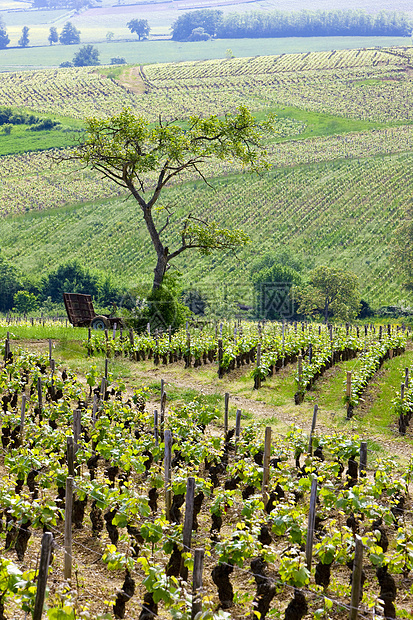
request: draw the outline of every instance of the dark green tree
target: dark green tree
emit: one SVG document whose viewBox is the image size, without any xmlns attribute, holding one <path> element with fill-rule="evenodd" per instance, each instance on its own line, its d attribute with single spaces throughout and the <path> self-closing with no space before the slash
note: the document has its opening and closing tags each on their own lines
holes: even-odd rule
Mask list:
<svg viewBox="0 0 413 620">
<path fill-rule="evenodd" d="M 321 315 L 327 324 L 331 314 L 338 320 L 349 320 L 353 318 L 357 315 L 360 308 L 360 295 L 358 285 L 358 278 L 354 273 L 336 268 L 331 268 L 324 266 L 319 266 L 311 272 L 307 284 L 301 287 L 297 287 L 295 290 L 296 297 L 299 302 L 299 312 L 309 316 Z"/>
<path fill-rule="evenodd" d="M 29 28 L 28 26 L 24 26 L 22 30 L 22 34 L 18 42 L 18 45 L 21 47 L 28 47 L 29 43 L 29 38 L 28 34 L 29 32 Z"/>
<path fill-rule="evenodd" d="M 80 31 L 73 26 L 71 22 L 67 22 L 64 26 L 60 35 L 59 38 L 60 43 L 64 45 L 69 45 L 76 44 L 80 43 Z"/>
<path fill-rule="evenodd" d="M 255 312 L 257 319 L 278 320 L 283 318 L 290 319 L 294 313 L 294 305 L 291 295 L 291 290 L 294 285 L 300 284 L 301 280 L 301 276 L 299 272 L 300 266 L 298 261 L 290 260 L 281 253 L 280 255 L 267 254 L 254 262 L 251 268 L 251 280 L 253 284 L 255 296 Z"/>
<path fill-rule="evenodd" d="M 96 298 L 98 297 L 99 289 L 99 278 L 92 274 L 77 261 L 72 261 L 65 264 L 60 265 L 55 271 L 49 274 L 42 279 L 41 291 L 44 298 L 50 297 L 53 302 L 63 303 L 63 292 L 89 294 Z"/>
<path fill-rule="evenodd" d="M 26 314 L 32 311 L 37 309 L 39 306 L 39 302 L 37 296 L 33 293 L 29 292 L 25 290 L 19 290 L 14 296 L 14 305 L 13 309 L 17 312 L 22 314 Z"/>
<path fill-rule="evenodd" d="M 0 49 L 5 49 L 10 42 L 10 41 L 9 37 L 2 21 L 0 17 Z"/>
<path fill-rule="evenodd" d="M 248 235 L 239 230 L 229 230 L 218 225 L 211 210 L 211 219 L 198 219 L 188 212 L 175 227 L 179 225 L 179 243 L 176 243 L 177 233 L 169 233 L 174 213 L 165 207 L 160 212 L 157 204 L 164 188 L 189 172 L 197 175 L 205 181 L 205 164 L 211 160 L 236 160 L 252 171 L 265 170 L 268 164 L 263 144 L 264 132 L 273 130 L 273 118 L 259 123 L 245 107 L 241 107 L 221 120 L 216 116 L 204 118 L 197 116 L 190 117 L 186 122 L 165 122 L 161 119 L 155 125 L 125 109 L 122 113 L 108 119 L 93 118 L 86 121 L 86 139 L 78 148 L 59 159 L 80 161 L 127 190 L 136 201 L 138 218 L 146 228 L 156 255 L 153 285 L 154 292 L 160 288 L 167 270 L 173 260 L 187 250 L 196 249 L 205 256 L 215 249 L 232 250 L 249 241 Z M 152 172 L 153 183 L 147 179 Z"/>
<path fill-rule="evenodd" d="M 74 66 L 80 67 L 83 66 L 88 66 L 99 65 L 99 50 L 91 44 L 82 46 L 79 50 L 74 56 L 72 61 Z"/>
<path fill-rule="evenodd" d="M 174 23 L 172 27 L 172 39 L 183 41 L 189 39 L 194 29 L 203 28 L 205 33 L 209 34 L 211 37 L 215 35 L 222 20 L 223 13 L 221 10 L 207 9 L 202 9 L 185 13 L 178 18 Z"/>
<path fill-rule="evenodd" d="M 19 275 L 16 269 L 0 256 L 0 311 L 5 312 L 12 309 L 13 305 L 14 296 L 21 287 L 21 283 Z"/>
<path fill-rule="evenodd" d="M 59 39 L 58 34 L 56 27 L 51 27 L 49 33 L 48 40 L 50 45 L 53 45 L 53 43 L 57 43 Z"/>
<path fill-rule="evenodd" d="M 143 19 L 136 19 L 138 18 L 130 20 L 127 24 L 127 26 L 131 32 L 137 34 L 140 41 L 141 38 L 145 38 L 149 35 L 150 29 L 149 25 L 147 20 Z"/>
</svg>

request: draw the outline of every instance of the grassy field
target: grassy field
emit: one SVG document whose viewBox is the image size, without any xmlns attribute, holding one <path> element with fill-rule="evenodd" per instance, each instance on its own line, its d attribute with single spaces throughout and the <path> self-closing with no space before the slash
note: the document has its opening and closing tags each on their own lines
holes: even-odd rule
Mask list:
<svg viewBox="0 0 413 620">
<path fill-rule="evenodd" d="M 101 32 L 97 40 L 92 36 L 81 35 L 81 45 L 47 45 L 48 28 L 38 36 L 36 47 L 22 48 L 8 48 L 1 51 L 0 60 L 0 71 L 15 71 L 59 66 L 63 62 L 72 60 L 74 55 L 84 43 L 93 43 L 99 51 L 101 64 L 110 64 L 112 57 L 124 57 L 127 63 L 147 64 L 164 62 L 166 58 L 170 62 L 177 62 L 225 58 L 227 48 L 231 49 L 234 56 L 242 58 L 259 55 L 283 54 L 350 49 L 379 46 L 402 46 L 411 44 L 410 38 L 394 37 L 320 37 L 267 39 L 230 39 L 201 42 L 151 41 L 113 41 L 109 43 L 105 41 L 105 33 Z M 16 33 L 16 45 L 22 29 Z M 33 31 L 32 45 L 36 41 Z M 131 38 L 125 31 L 125 38 Z"/>
</svg>

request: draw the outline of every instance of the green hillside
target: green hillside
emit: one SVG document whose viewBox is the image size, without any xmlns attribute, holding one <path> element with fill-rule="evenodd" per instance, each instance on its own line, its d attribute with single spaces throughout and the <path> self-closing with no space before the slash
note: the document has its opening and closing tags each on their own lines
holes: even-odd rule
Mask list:
<svg viewBox="0 0 413 620">
<path fill-rule="evenodd" d="M 258 254 L 288 248 L 301 260 L 306 270 L 320 264 L 336 265 L 359 274 L 363 298 L 375 306 L 413 301 L 401 286 L 401 275 L 394 269 L 391 258 L 394 235 L 412 195 L 412 48 L 391 48 L 328 53 L 300 54 L 127 68 L 119 75 L 91 68 L 1 75 L 0 105 L 15 105 L 49 114 L 58 102 L 60 113 L 78 120 L 90 114 L 107 115 L 128 105 L 152 121 L 161 110 L 165 118 L 183 117 L 189 113 L 222 113 L 244 102 L 261 116 L 271 109 L 279 113 L 278 131 L 269 144 L 272 169 L 265 177 L 251 177 L 229 164 L 206 168 L 214 189 L 196 180 L 167 189 L 161 204 L 172 207 L 177 218 L 187 211 L 203 216 L 213 214 L 224 226 L 244 228 L 253 241 L 237 256 L 219 254 L 204 258 L 186 254 L 177 265 L 187 285 L 197 285 L 216 292 L 217 288 L 230 285 L 237 300 L 248 301 L 249 264 Z M 0 230 L 2 253 L 33 278 L 48 272 L 60 263 L 76 257 L 91 269 L 110 273 L 127 287 L 151 280 L 154 256 L 132 200 L 125 201 L 121 191 L 89 171 L 77 171 L 52 163 L 46 152 L 0 157 L 2 223 Z M 178 223 L 171 225 L 172 236 L 178 234 Z"/>
</svg>

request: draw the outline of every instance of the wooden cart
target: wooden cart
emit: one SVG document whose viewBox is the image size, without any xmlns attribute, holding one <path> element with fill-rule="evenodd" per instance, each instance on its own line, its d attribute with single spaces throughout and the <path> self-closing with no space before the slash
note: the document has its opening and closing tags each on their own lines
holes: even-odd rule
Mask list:
<svg viewBox="0 0 413 620">
<path fill-rule="evenodd" d="M 63 296 L 65 306 L 69 320 L 73 325 L 75 327 L 89 327 L 101 330 L 113 328 L 115 324 L 119 327 L 123 325 L 123 319 L 105 315 L 96 315 L 93 304 L 91 295 L 72 293 L 64 293 Z"/>
</svg>

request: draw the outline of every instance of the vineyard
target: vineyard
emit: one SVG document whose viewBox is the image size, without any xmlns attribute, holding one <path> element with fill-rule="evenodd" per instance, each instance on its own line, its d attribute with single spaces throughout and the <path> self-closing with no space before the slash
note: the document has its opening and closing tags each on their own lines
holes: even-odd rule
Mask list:
<svg viewBox="0 0 413 620">
<path fill-rule="evenodd" d="M 411 336 L 404 326 L 333 326 L 237 322 L 202 327 L 190 326 L 176 333 L 149 332 L 140 336 L 128 331 L 85 335 L 76 360 L 59 340 L 20 346 L 14 336 L 25 324 L 3 324 L 2 368 L 0 373 L 2 413 L 2 485 L 0 496 L 2 552 L 0 609 L 4 618 L 41 617 L 42 595 L 46 605 L 45 618 L 276 618 L 346 618 L 357 609 L 360 618 L 411 618 L 411 572 L 413 568 L 413 528 L 410 492 L 412 469 L 409 422 L 411 415 Z M 236 386 L 241 375 L 248 384 L 249 398 L 277 390 L 276 380 L 289 386 L 285 409 L 299 412 L 301 424 L 271 421 L 270 415 L 251 417 Z M 367 422 L 360 405 L 378 372 L 392 391 L 391 422 L 380 437 Z M 322 393 L 335 380 L 338 385 L 335 422 L 323 410 Z M 42 566 L 52 547 L 46 593 L 42 592 Z M 194 389 L 179 393 L 176 385 L 184 378 Z M 69 354 L 65 363 L 54 359 Z M 358 580 L 361 593 L 352 585 Z M 352 379 L 349 393 L 349 367 Z"/>
</svg>

